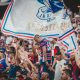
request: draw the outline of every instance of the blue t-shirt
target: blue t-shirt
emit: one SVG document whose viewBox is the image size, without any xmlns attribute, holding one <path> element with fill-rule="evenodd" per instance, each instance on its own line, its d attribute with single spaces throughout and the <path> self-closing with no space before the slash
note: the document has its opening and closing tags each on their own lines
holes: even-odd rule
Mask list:
<svg viewBox="0 0 80 80">
<path fill-rule="evenodd" d="M 6 61 L 7 60 L 3 59 L 1 60 L 0 61 L 0 73 L 1 73 L 6 70 L 7 64 L 6 65 Z"/>
</svg>

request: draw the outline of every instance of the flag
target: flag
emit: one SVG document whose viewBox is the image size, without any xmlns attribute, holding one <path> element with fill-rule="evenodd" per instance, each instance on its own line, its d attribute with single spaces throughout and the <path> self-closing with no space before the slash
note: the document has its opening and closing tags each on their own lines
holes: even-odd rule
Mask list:
<svg viewBox="0 0 80 80">
<path fill-rule="evenodd" d="M 62 9 L 57 12 L 54 15 L 52 9 L 50 6 L 50 4 L 48 0 L 43 0 L 41 1 L 43 2 L 39 2 L 42 0 L 24 0 L 25 1 L 21 0 L 11 0 L 11 2 L 10 2 L 8 7 L 7 8 L 6 13 L 5 11 L 4 17 L 1 24 L 2 28 L 2 31 L 4 34 L 16 36 L 21 38 L 25 38 L 30 39 L 28 38 L 33 38 L 35 34 L 39 34 L 44 37 L 58 37 L 62 34 L 63 30 L 62 31 L 59 25 L 63 22 L 62 21 L 64 16 L 64 10 Z"/>
<path fill-rule="evenodd" d="M 42 37 L 46 37 L 50 38 L 49 37 L 53 38 L 55 37 L 59 37 L 61 42 L 68 47 L 70 48 L 68 50 L 70 51 L 73 48 L 76 49 L 76 42 L 75 40 L 77 39 L 74 38 L 75 34 L 74 36 L 74 31 L 71 24 L 69 16 L 66 14 L 66 10 L 62 8 L 64 7 L 63 6 L 62 3 L 58 2 L 59 1 L 47 0 L 23 0 L 25 1 L 21 0 L 12 0 L 9 4 L 9 5 L 6 11 L 3 19 L 2 20 L 1 24 L 2 28 L 2 32 L 5 34 L 14 36 L 25 39 L 32 39 L 36 33 L 37 34 L 38 34 L 42 36 Z M 72 46 L 72 48 L 71 47 L 69 46 Z M 70 43 L 71 45 L 69 45 Z M 54 12 L 56 13 L 53 13 Z"/>
</svg>

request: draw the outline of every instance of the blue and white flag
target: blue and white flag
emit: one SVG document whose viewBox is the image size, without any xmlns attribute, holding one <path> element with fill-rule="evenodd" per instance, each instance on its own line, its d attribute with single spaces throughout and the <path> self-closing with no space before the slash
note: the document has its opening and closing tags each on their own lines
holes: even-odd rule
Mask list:
<svg viewBox="0 0 80 80">
<path fill-rule="evenodd" d="M 62 31 L 60 25 L 64 20 L 67 17 L 63 16 L 66 14 L 65 13 L 64 9 L 59 10 L 57 9 L 56 11 L 52 9 L 51 5 L 52 5 L 54 4 L 50 4 L 51 0 L 23 0 L 25 1 L 21 0 L 11 0 L 11 1 L 4 15 L 4 17 L 1 24 L 2 28 L 2 32 L 9 35 L 17 36 L 23 38 L 33 38 L 35 34 L 40 34 L 41 36 L 48 37 L 58 37 L 64 33 L 63 29 Z M 57 6 L 57 7 L 61 7 L 60 4 L 59 5 L 57 1 L 56 3 L 54 2 Z M 56 6 L 53 7 L 56 8 Z M 72 28 L 71 26 L 70 30 Z M 55 12 L 57 13 L 52 13 Z"/>
<path fill-rule="evenodd" d="M 12 0 L 9 5 L 6 11 L 3 19 L 1 24 L 2 28 L 2 31 L 4 34 L 16 36 L 20 38 L 27 39 L 32 39 L 36 33 L 37 34 L 38 34 L 42 36 L 42 37 L 46 37 L 50 38 L 59 37 L 61 42 L 67 46 L 68 48 L 68 52 L 73 49 L 74 49 L 78 48 L 75 46 L 77 45 L 74 33 L 70 20 L 69 16 L 67 15 L 65 10 L 63 8 L 63 4 L 61 2 L 52 0 L 23 0 L 25 1 L 21 0 Z"/>
</svg>

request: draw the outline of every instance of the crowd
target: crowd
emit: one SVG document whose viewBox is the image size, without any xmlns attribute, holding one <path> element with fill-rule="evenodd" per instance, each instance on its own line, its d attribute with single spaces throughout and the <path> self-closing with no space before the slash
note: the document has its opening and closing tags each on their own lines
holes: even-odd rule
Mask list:
<svg viewBox="0 0 80 80">
<path fill-rule="evenodd" d="M 0 32 L 0 80 L 80 80 L 80 68 L 76 63 L 75 54 L 77 54 L 77 53 L 74 49 L 73 52 L 71 54 L 65 53 L 65 49 L 61 44 L 59 41 L 59 38 L 54 38 L 50 41 L 45 38 L 43 38 L 39 35 L 35 35 L 33 39 L 31 40 L 23 40 L 23 39 L 12 36 L 5 35 Z M 73 26 L 75 27 L 73 27 L 75 31 L 77 41 L 79 49 L 80 49 L 80 22 L 79 24 L 80 17 L 76 17 L 72 22 L 74 23 Z"/>
<path fill-rule="evenodd" d="M 53 38 L 52 41 L 50 41 L 46 39 L 41 37 L 42 36 L 36 35 L 35 34 L 34 39 L 30 40 L 24 40 L 16 37 L 10 36 L 5 35 L 0 32 L 0 80 L 80 80 L 80 68 L 77 66 L 75 58 L 76 51 L 74 49 L 73 51 L 70 55 L 66 53 L 64 47 L 60 46 L 59 38 Z M 75 31 L 77 35 L 78 46 L 80 47 L 80 32 L 77 32 L 75 28 Z"/>
</svg>

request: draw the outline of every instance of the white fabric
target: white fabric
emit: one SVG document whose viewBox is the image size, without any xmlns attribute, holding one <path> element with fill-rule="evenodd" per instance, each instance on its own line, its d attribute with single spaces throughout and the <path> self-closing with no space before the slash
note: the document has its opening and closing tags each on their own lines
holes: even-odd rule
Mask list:
<svg viewBox="0 0 80 80">
<path fill-rule="evenodd" d="M 56 64 L 55 71 L 55 73 L 54 80 L 61 80 L 61 68 L 64 67 L 64 63 L 66 63 L 66 61 L 64 59 L 60 61 Z"/>
<path fill-rule="evenodd" d="M 65 33 L 66 33 L 63 37 L 70 32 L 66 32 L 72 29 L 72 24 L 71 26 L 70 18 L 65 14 L 65 10 L 63 8 L 60 12 L 59 10 L 58 12 L 53 14 L 52 12 L 48 11 L 49 9 L 49 7 L 44 4 L 42 4 L 39 2 L 37 1 L 39 0 L 15 0 L 15 3 L 14 1 L 13 6 L 10 12 L 8 12 L 8 16 L 7 16 L 6 20 L 2 26 L 2 32 L 6 34 L 16 36 L 24 39 L 24 38 L 28 39 L 26 38 L 33 36 L 33 38 L 35 34 L 38 34 L 45 37 L 53 37 L 55 35 L 55 36 L 59 37 L 63 35 Z M 77 47 L 77 42 L 74 34 L 72 34 L 61 40 L 62 42 L 64 41 L 68 43 L 69 44 L 68 46 L 68 50 L 75 49 L 75 47 L 76 45 Z M 72 43 L 71 35 L 75 44 L 75 45 L 74 47 L 73 41 Z M 24 36 L 28 36 L 29 37 L 24 37 Z M 57 35 L 54 34 L 59 34 Z M 21 35 L 23 36 L 18 36 Z M 7 32 L 9 33 L 6 33 Z"/>
<path fill-rule="evenodd" d="M 35 0 L 23 0 L 25 1 L 21 0 L 15 0 L 14 5 L 13 3 L 13 7 L 11 11 L 9 16 L 8 17 L 6 24 L 6 27 L 5 25 L 4 29 L 9 31 L 13 31 L 14 32 L 13 36 L 14 34 L 15 36 L 15 32 L 19 33 L 23 33 L 36 34 L 40 34 L 44 36 L 44 35 L 59 34 L 58 36 L 62 35 L 64 32 L 72 28 L 72 26 L 70 26 L 68 27 L 69 24 L 67 23 L 70 23 L 69 17 L 68 16 L 65 20 L 63 19 L 65 11 L 64 10 L 64 9 L 54 14 L 51 12 L 47 12 L 47 11 L 49 8 L 43 4 L 39 3 L 37 0 L 33 1 Z M 62 24 L 63 23 L 67 24 L 66 25 L 65 29 Z M 44 16 L 46 17 L 43 17 Z"/>
</svg>

